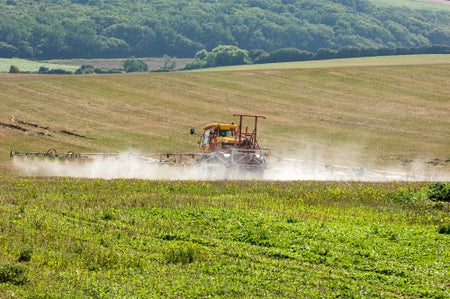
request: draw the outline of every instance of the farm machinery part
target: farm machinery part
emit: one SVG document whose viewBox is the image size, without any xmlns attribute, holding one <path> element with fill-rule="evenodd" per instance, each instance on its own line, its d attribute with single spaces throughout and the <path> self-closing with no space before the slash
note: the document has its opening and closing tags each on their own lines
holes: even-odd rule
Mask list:
<svg viewBox="0 0 450 299">
<path fill-rule="evenodd" d="M 202 134 L 197 134 L 193 128 L 189 131 L 191 135 L 200 135 L 200 141 L 198 142 L 200 149 L 200 153 L 176 153 L 146 154 L 137 154 L 131 153 L 127 154 L 113 153 L 77 153 L 70 151 L 66 153 L 59 153 L 54 149 L 50 149 L 46 152 L 10 151 L 10 157 L 34 157 L 67 160 L 82 160 L 86 161 L 97 160 L 128 159 L 138 159 L 146 162 L 172 165 L 198 165 L 216 167 L 251 169 L 257 169 L 262 170 L 266 168 L 266 159 L 270 154 L 270 150 L 261 148 L 257 139 L 257 128 L 259 119 L 265 119 L 265 116 L 240 114 L 234 114 L 233 117 L 239 117 L 239 124 L 232 123 L 212 123 L 202 127 Z M 253 122 L 253 128 L 243 127 L 249 120 Z"/>
</svg>

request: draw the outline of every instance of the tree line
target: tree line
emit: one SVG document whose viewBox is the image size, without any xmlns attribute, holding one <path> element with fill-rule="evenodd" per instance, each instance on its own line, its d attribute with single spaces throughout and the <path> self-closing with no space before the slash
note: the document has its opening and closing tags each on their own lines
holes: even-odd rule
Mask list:
<svg viewBox="0 0 450 299">
<path fill-rule="evenodd" d="M 292 49 L 322 55 L 340 51 L 345 48 L 360 49 L 411 49 L 439 45 L 450 46 L 450 10 L 440 9 L 416 9 L 405 7 L 398 8 L 375 5 L 367 0 L 169 0 L 162 1 L 154 0 L 141 1 L 132 0 L 0 0 L 0 57 L 16 57 L 34 59 L 146 57 L 160 57 L 164 55 L 183 58 L 193 57 L 203 50 L 210 52 L 220 45 L 230 45 L 249 51 L 263 51 L 269 53 L 281 49 Z"/>
<path fill-rule="evenodd" d="M 329 59 L 359 57 L 383 56 L 394 55 L 432 54 L 450 54 L 450 46 L 442 45 L 435 45 L 422 47 L 406 48 L 360 48 L 349 46 L 341 48 L 337 50 L 324 49 L 320 49 L 315 53 L 294 48 L 285 48 L 279 49 L 269 52 L 261 50 L 253 50 L 247 51 L 231 45 L 220 45 L 209 52 L 205 50 L 198 51 L 193 60 L 186 65 L 183 69 L 193 69 L 234 65 L 271 63 Z"/>
<path fill-rule="evenodd" d="M 220 45 L 209 52 L 204 49 L 196 53 L 195 57 L 182 68 L 182 70 L 188 70 L 202 68 L 249 64 L 256 64 L 299 61 L 329 59 L 338 58 L 361 57 L 396 55 L 441 53 L 439 54 L 450 54 L 450 46 L 436 45 L 428 47 L 408 48 L 386 49 L 361 49 L 353 47 L 344 47 L 338 50 L 319 49 L 316 53 L 301 50 L 294 48 L 285 48 L 268 52 L 261 50 L 255 50 L 247 51 L 231 45 Z M 76 70 L 74 74 L 105 74 L 131 72 L 145 72 L 150 71 L 144 60 L 137 58 L 128 58 L 123 61 L 122 68 L 95 67 L 91 65 L 83 65 Z M 168 72 L 177 70 L 177 63 L 176 58 L 165 55 L 163 58 L 163 64 L 159 69 L 151 70 L 153 72 Z M 73 74 L 73 72 L 63 69 L 50 69 L 46 67 L 39 67 L 38 74 Z M 19 73 L 22 71 L 16 66 L 12 64 L 8 73 Z"/>
</svg>

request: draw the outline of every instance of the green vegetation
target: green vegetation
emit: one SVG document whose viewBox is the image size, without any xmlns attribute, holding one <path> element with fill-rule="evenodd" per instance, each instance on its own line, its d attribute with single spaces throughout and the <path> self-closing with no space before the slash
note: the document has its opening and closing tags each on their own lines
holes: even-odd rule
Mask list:
<svg viewBox="0 0 450 299">
<path fill-rule="evenodd" d="M 431 185 L 428 191 L 427 197 L 432 200 L 435 201 L 443 201 L 450 202 L 450 185 L 442 183 L 436 183 L 432 185 Z"/>
<path fill-rule="evenodd" d="M 132 1 L 104 0 L 100 1 L 54 0 L 37 1 L 17 0 L 0 0 L 0 57 L 15 57 L 41 59 L 70 58 L 160 57 L 167 55 L 178 57 L 192 57 L 199 51 L 205 49 L 209 51 L 220 45 L 232 45 L 248 51 L 258 49 L 270 52 L 282 48 L 293 48 L 314 53 L 325 50 L 336 50 L 349 46 L 358 49 L 375 48 L 401 49 L 438 45 L 450 45 L 450 11 L 449 6 L 423 3 L 419 6 L 410 1 L 398 0 L 380 4 L 376 1 L 355 0 L 268 0 L 214 1 L 200 0 Z M 399 3 L 409 5 L 398 8 Z"/>
<path fill-rule="evenodd" d="M 148 71 L 148 66 L 142 60 L 134 58 L 135 59 L 129 59 L 125 60 L 123 66 L 125 71 L 129 73 L 130 72 L 144 72 Z"/>
<path fill-rule="evenodd" d="M 14 263 L 6 263 L 8 264 L 4 264 L 0 265 L 0 284 L 11 283 L 9 284 L 18 285 L 22 285 L 26 283 L 27 281 L 27 270 L 26 266 L 20 264 Z"/>
<path fill-rule="evenodd" d="M 68 71 L 74 72 L 80 67 L 78 66 L 69 65 L 62 63 L 51 63 L 40 61 L 34 61 L 22 59 L 14 58 L 0 58 L 0 73 L 5 72 L 10 72 L 12 66 L 16 67 L 20 72 L 31 73 L 37 73 L 41 67 L 49 69 L 60 69 Z"/>
<path fill-rule="evenodd" d="M 420 202 L 410 199 L 426 192 L 430 187 L 425 183 L 292 182 L 170 182 L 127 180 L 98 180 L 26 178 L 4 178 L 0 179 L 0 281 L 0 297 L 109 298 L 113 297 L 156 298 L 252 297 L 256 298 L 305 297 L 335 298 L 340 297 L 390 298 L 407 297 L 446 298 L 450 296 L 448 283 L 450 256 L 449 251 L 450 235 L 440 231 L 450 223 L 448 202 L 439 204 L 425 198 Z"/>
<path fill-rule="evenodd" d="M 186 69 L 191 69 L 209 67 L 225 66 L 234 65 L 240 65 L 248 63 L 248 51 L 240 49 L 235 46 L 228 46 L 220 45 L 212 50 L 211 52 L 204 50 L 197 52 L 194 58 L 194 60 L 186 65 Z"/>
<path fill-rule="evenodd" d="M 338 50 L 320 49 L 315 53 L 299 50 L 295 48 L 284 48 L 268 52 L 261 50 L 255 50 L 249 51 L 240 49 L 234 46 L 227 46 L 221 45 L 209 52 L 204 49 L 196 53 L 193 60 L 186 65 L 184 69 L 189 70 L 201 68 L 219 67 L 226 66 L 250 64 L 261 64 L 285 62 L 305 61 L 314 60 L 329 60 L 338 58 L 361 57 L 368 58 L 366 57 L 400 55 L 427 54 L 450 54 L 450 46 L 435 45 L 430 47 L 403 49 L 371 48 L 359 49 L 352 46 L 343 47 Z"/>
<path fill-rule="evenodd" d="M 20 73 L 20 71 L 18 67 L 14 65 L 11 65 L 9 72 L 10 73 L 14 73 L 12 74 L 16 73 Z"/>
</svg>

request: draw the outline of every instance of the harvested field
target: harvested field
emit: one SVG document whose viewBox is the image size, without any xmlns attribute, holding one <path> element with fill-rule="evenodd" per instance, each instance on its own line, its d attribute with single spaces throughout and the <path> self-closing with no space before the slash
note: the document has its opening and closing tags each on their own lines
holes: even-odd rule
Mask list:
<svg viewBox="0 0 450 299">
<path fill-rule="evenodd" d="M 416 66 L 412 55 L 408 60 L 408 65 L 326 67 L 323 60 L 320 68 L 285 68 L 286 64 L 275 64 L 259 70 L 248 68 L 205 72 L 153 73 L 104 75 L 57 76 L 35 75 L 1 75 L 0 87 L 2 108 L 0 120 L 4 125 L 0 126 L 0 146 L 4 153 L 1 163 L 2 171 L 11 171 L 13 166 L 7 153 L 11 150 L 46 151 L 51 148 L 64 152 L 120 152 L 161 153 L 198 152 L 197 138 L 189 135 L 190 127 L 200 128 L 208 122 L 231 121 L 233 113 L 240 113 L 264 115 L 267 119 L 260 123 L 259 139 L 263 147 L 270 148 L 273 154 L 292 158 L 319 161 L 323 164 L 342 165 L 354 167 L 399 169 L 418 172 L 428 171 L 449 173 L 450 99 L 449 66 L 441 61 L 446 55 L 441 55 L 439 64 L 420 64 L 435 56 L 417 56 Z M 12 128 L 14 125 L 26 128 L 26 132 Z"/>
</svg>

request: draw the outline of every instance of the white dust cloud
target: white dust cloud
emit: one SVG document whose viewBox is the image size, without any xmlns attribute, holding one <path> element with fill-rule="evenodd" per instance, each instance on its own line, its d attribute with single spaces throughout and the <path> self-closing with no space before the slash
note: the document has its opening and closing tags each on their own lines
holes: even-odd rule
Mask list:
<svg viewBox="0 0 450 299">
<path fill-rule="evenodd" d="M 275 157 L 268 158 L 266 169 L 260 171 L 234 167 L 228 168 L 222 165 L 206 165 L 190 164 L 182 165 L 163 164 L 147 159 L 142 159 L 135 155 L 124 154 L 114 158 L 81 160 L 22 157 L 14 157 L 13 162 L 20 175 L 35 176 L 45 176 L 114 179 L 122 178 L 131 179 L 170 180 L 270 180 L 281 181 L 304 180 L 363 181 L 450 181 L 450 174 L 445 172 L 435 173 L 431 170 L 426 171 L 420 167 L 411 167 L 407 169 L 372 169 L 366 168 L 362 165 L 357 167 L 349 166 L 327 162 L 320 158 L 309 156 L 308 160 L 292 159 L 279 159 Z"/>
</svg>

